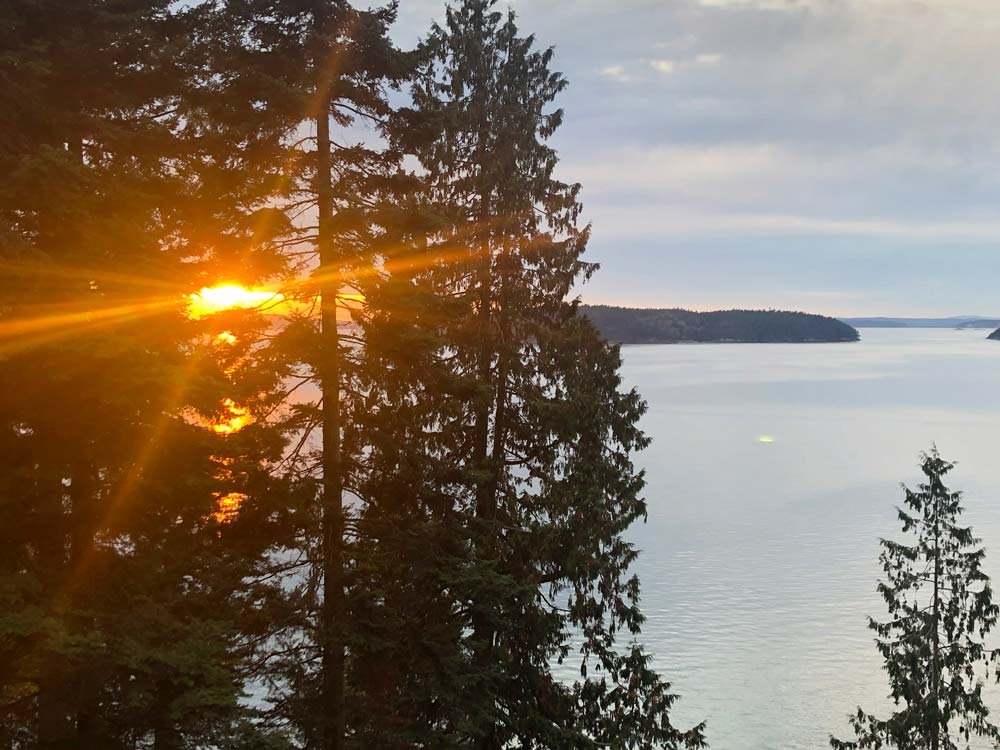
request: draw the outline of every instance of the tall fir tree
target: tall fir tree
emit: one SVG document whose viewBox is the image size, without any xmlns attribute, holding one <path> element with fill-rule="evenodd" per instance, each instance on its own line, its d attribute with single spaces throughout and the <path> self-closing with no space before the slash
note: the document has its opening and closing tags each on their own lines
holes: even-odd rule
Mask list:
<svg viewBox="0 0 1000 750">
<path fill-rule="evenodd" d="M 234 46 L 241 47 L 248 79 L 263 78 L 285 89 L 291 118 L 287 136 L 288 158 L 283 172 L 289 195 L 279 206 L 299 223 L 298 244 L 288 247 L 303 276 L 291 292 L 305 301 L 318 300 L 318 307 L 295 317 L 282 336 L 288 353 L 303 365 L 298 375 L 316 385 L 318 401 L 296 404 L 294 425 L 299 432 L 299 448 L 290 456 L 299 487 L 313 495 L 314 502 L 304 511 L 299 546 L 312 564 L 286 601 L 295 601 L 281 637 L 287 657 L 270 676 L 276 710 L 292 721 L 303 743 L 326 750 L 341 749 L 352 730 L 347 721 L 348 643 L 351 626 L 347 603 L 352 556 L 348 530 L 351 495 L 344 482 L 356 457 L 343 445 L 342 398 L 350 387 L 356 341 L 342 326 L 349 300 L 356 296 L 357 278 L 372 272 L 372 255 L 366 244 L 366 212 L 394 177 L 392 166 L 398 157 L 378 143 L 395 122 L 387 90 L 408 79 L 412 70 L 411 56 L 396 49 L 387 34 L 396 13 L 395 3 L 363 11 L 342 0 L 250 0 L 227 3 Z"/>
<path fill-rule="evenodd" d="M 383 265 L 367 284 L 358 387 L 348 397 L 352 440 L 365 458 L 355 484 L 364 500 L 357 519 L 359 577 L 368 577 L 357 593 L 358 618 L 380 635 L 356 670 L 357 688 L 383 722 L 367 737 L 372 746 L 581 747 L 695 747 L 703 745 L 702 727 L 680 731 L 668 718 L 675 698 L 637 642 L 618 643 L 617 636 L 636 637 L 641 625 L 638 581 L 626 571 L 637 554 L 623 532 L 645 513 L 641 477 L 630 456 L 648 442 L 636 425 L 645 406 L 636 393 L 622 390 L 618 355 L 578 313 L 569 293 L 596 269 L 582 260 L 589 229 L 579 227 L 579 189 L 553 177 L 558 155 L 546 142 L 562 121 L 562 112 L 550 106 L 566 82 L 549 68 L 553 51 L 534 49 L 534 39 L 519 37 L 513 15 L 500 13 L 489 0 L 468 0 L 448 8 L 446 23 L 433 29 L 425 48 L 428 58 L 413 92 L 412 127 L 405 147 L 419 158 L 420 190 L 399 209 L 401 217 L 382 220 Z M 552 670 L 577 648 L 578 678 L 571 686 Z"/>
<path fill-rule="evenodd" d="M 910 543 L 883 539 L 880 560 L 886 577 L 877 587 L 885 602 L 890 620 L 869 620 L 889 678 L 892 700 L 898 709 L 884 720 L 859 708 L 850 721 L 857 739 L 847 741 L 831 738 L 831 746 L 839 750 L 892 747 L 901 750 L 955 750 L 969 747 L 973 737 L 1000 742 L 1000 729 L 989 720 L 989 711 L 983 699 L 983 679 L 995 655 L 985 647 L 984 639 L 996 623 L 1000 608 L 993 603 L 990 580 L 982 568 L 985 552 L 970 528 L 959 524 L 962 513 L 961 493 L 949 490 L 943 479 L 955 467 L 934 450 L 922 456 L 921 468 L 927 480 L 914 490 L 905 488 L 905 507 L 898 510 L 903 532 L 909 535 Z"/>
<path fill-rule="evenodd" d="M 460 425 L 472 387 L 452 366 L 446 333 L 453 321 L 471 313 L 465 300 L 451 293 L 453 259 L 447 248 L 426 242 L 436 224 L 435 214 L 412 193 L 390 208 L 371 215 L 370 246 L 380 255 L 382 272 L 359 281 L 366 303 L 356 318 L 365 345 L 358 353 L 354 381 L 345 401 L 345 443 L 353 454 L 364 456 L 348 476 L 348 487 L 362 501 L 353 516 L 352 577 L 349 604 L 355 631 L 350 642 L 352 656 L 349 683 L 352 699 L 348 718 L 359 743 L 369 747 L 457 746 L 469 741 L 463 733 L 460 708 L 477 684 L 477 671 L 464 644 L 459 579 L 471 567 L 467 508 L 463 507 L 459 465 L 464 435 Z"/>
</svg>

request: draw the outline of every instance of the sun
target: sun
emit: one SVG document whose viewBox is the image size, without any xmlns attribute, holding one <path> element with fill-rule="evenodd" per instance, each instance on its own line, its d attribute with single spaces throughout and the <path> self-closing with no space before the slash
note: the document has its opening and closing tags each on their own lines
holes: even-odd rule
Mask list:
<svg viewBox="0 0 1000 750">
<path fill-rule="evenodd" d="M 211 424 L 211 429 L 216 433 L 222 435 L 230 435 L 238 432 L 252 422 L 252 417 L 248 409 L 238 405 L 231 398 L 225 398 L 222 403 L 224 410 L 224 416 L 220 417 L 217 421 Z"/>
<path fill-rule="evenodd" d="M 261 289 L 250 289 L 234 283 L 229 283 L 210 287 L 203 287 L 198 293 L 188 295 L 187 315 L 193 319 L 200 319 L 219 312 L 232 309 L 254 309 L 269 303 L 277 303 L 283 300 L 284 296 L 277 292 Z"/>
</svg>

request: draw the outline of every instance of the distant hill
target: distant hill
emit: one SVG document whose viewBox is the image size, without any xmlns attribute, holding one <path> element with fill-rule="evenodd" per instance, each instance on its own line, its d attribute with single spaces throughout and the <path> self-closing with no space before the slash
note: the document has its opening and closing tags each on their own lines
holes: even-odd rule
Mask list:
<svg viewBox="0 0 1000 750">
<path fill-rule="evenodd" d="M 988 318 L 980 316 L 955 316 L 944 318 L 903 318 L 881 317 L 853 318 L 840 318 L 843 322 L 856 328 L 995 328 L 1000 327 L 1000 319 Z"/>
<path fill-rule="evenodd" d="M 966 329 L 997 329 L 1000 325 L 1000 319 L 975 319 L 958 325 L 957 328 Z"/>
<path fill-rule="evenodd" d="M 710 312 L 696 312 L 679 309 L 645 309 L 583 305 L 580 309 L 608 339 L 627 344 L 652 343 L 711 342 L 742 343 L 786 343 L 851 342 L 859 340 L 860 336 L 854 328 L 836 319 L 807 313 L 769 310 L 734 310 Z"/>
</svg>

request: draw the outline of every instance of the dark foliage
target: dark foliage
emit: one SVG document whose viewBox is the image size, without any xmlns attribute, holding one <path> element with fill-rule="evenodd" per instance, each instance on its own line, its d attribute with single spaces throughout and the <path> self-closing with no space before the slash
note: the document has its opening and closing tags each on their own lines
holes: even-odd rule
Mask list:
<svg viewBox="0 0 1000 750">
<path fill-rule="evenodd" d="M 416 81 L 412 117 L 424 124 L 411 149 L 420 161 L 419 184 L 377 233 L 387 272 L 362 282 L 368 304 L 361 317 L 365 346 L 359 356 L 358 385 L 347 395 L 349 441 L 364 458 L 352 483 L 363 502 L 357 513 L 357 588 L 352 591 L 359 636 L 352 650 L 352 682 L 360 710 L 381 720 L 364 725 L 364 744 L 375 747 L 582 748 L 689 748 L 703 745 L 703 726 L 680 730 L 669 718 L 676 697 L 637 642 L 642 624 L 638 582 L 627 570 L 638 553 L 624 537 L 627 527 L 644 518 L 643 480 L 631 457 L 648 442 L 636 424 L 646 407 L 637 394 L 621 387 L 619 353 L 579 314 L 569 291 L 595 271 L 582 257 L 590 231 L 579 224 L 578 186 L 554 178 L 558 156 L 548 143 L 563 116 L 552 104 L 567 82 L 550 68 L 554 52 L 519 34 L 514 17 L 489 0 L 456 2 L 426 42 L 427 61 Z M 561 662 L 575 666 L 573 683 L 558 675 Z"/>
<path fill-rule="evenodd" d="M 269 196 L 261 172 L 268 162 L 249 145 L 266 143 L 268 131 L 240 119 L 223 123 L 196 93 L 213 81 L 205 41 L 213 25 L 209 6 L 186 10 L 167 0 L 41 2 L 19 0 L 0 6 L 0 145 L 0 262 L 5 270 L 0 288 L 0 648 L 0 746 L 19 748 L 177 748 L 223 742 L 248 713 L 240 703 L 254 630 L 248 581 L 257 573 L 272 527 L 267 503 L 282 496 L 267 469 L 283 448 L 283 439 L 262 421 L 232 440 L 205 428 L 229 396 L 260 418 L 276 406 L 282 372 L 266 355 L 264 322 L 252 313 L 234 312 L 214 321 L 185 319 L 185 297 L 225 267 L 249 283 L 282 269 L 267 242 L 282 229 L 258 233 L 257 212 Z M 232 492 L 245 499 L 239 520 L 227 525 L 216 516 L 220 499 Z M 239 343 L 221 348 L 212 339 L 225 326 Z"/>
<path fill-rule="evenodd" d="M 670 720 L 676 697 L 640 644 L 639 582 L 628 571 L 637 554 L 624 532 L 644 516 L 643 479 L 632 458 L 648 441 L 637 425 L 646 404 L 620 382 L 620 353 L 580 314 L 570 292 L 596 269 L 582 259 L 590 228 L 580 225 L 579 187 L 554 178 L 558 156 L 548 143 L 563 117 L 552 104 L 567 82 L 493 0 L 457 2 L 416 53 L 397 51 L 388 34 L 397 6 L 359 10 L 343 0 L 15 0 L 0 6 L 0 264 L 0 615 L 0 745 L 16 750 L 349 747 L 691 748 L 704 746 L 703 726 L 680 730 Z M 281 284 L 299 311 L 280 323 L 257 311 L 236 309 L 194 320 L 184 314 L 185 295 L 220 281 Z M 226 398 L 252 420 L 230 434 L 208 428 L 227 415 Z M 404 85 L 413 106 L 395 107 Z M 355 323 L 337 323 L 348 307 Z"/>
</svg>

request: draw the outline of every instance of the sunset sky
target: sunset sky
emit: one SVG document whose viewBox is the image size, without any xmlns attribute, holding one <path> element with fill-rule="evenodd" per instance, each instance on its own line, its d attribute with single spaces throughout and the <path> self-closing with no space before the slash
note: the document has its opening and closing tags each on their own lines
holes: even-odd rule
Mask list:
<svg viewBox="0 0 1000 750">
<path fill-rule="evenodd" d="M 1000 19 L 991 0 L 577 0 L 520 0 L 512 3 L 526 29 L 557 49 L 556 65 L 572 83 L 562 102 L 568 119 L 557 137 L 563 178 L 583 183 L 586 218 L 595 224 L 590 254 L 603 268 L 582 294 L 587 302 L 651 306 L 796 308 L 831 314 L 1000 315 L 1000 82 Z M 395 36 L 401 44 L 412 43 L 444 6 L 440 0 L 403 0 Z"/>
</svg>

